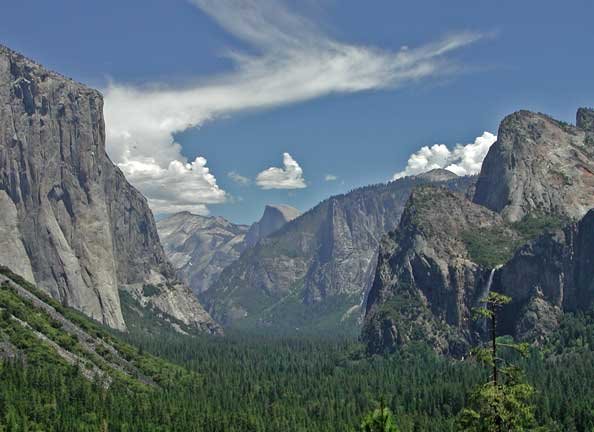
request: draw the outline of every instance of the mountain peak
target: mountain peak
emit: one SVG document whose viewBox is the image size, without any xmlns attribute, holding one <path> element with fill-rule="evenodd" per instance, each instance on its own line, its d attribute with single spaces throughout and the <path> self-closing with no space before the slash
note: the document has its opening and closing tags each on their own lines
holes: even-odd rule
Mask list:
<svg viewBox="0 0 594 432">
<path fill-rule="evenodd" d="M 266 204 L 263 219 L 267 212 L 279 212 L 285 220 L 287 222 L 288 222 L 298 217 L 301 213 L 299 210 L 291 206 L 283 204 Z"/>
<path fill-rule="evenodd" d="M 178 275 L 198 294 L 208 289 L 224 268 L 239 257 L 244 248 L 244 240 L 248 227 L 244 225 L 236 225 L 220 216 L 203 216 L 185 212 L 180 212 L 159 221 L 157 225 L 162 244 L 169 259 L 177 270 Z"/>
<path fill-rule="evenodd" d="M 446 181 L 454 179 L 458 177 L 458 175 L 446 169 L 441 168 L 437 168 L 414 176 L 419 179 L 423 179 L 432 182 Z"/>
<path fill-rule="evenodd" d="M 246 243 L 247 247 L 251 247 L 258 243 L 262 239 L 270 235 L 281 228 L 287 223 L 297 218 L 301 213 L 299 210 L 288 205 L 280 204 L 269 204 L 265 206 L 262 218 L 251 226 L 246 236 Z"/>
<path fill-rule="evenodd" d="M 587 210 L 594 206 L 594 161 L 591 154 L 588 135 L 582 129 L 588 126 L 594 117 L 592 110 L 580 109 L 578 115 L 577 128 L 543 114 L 522 110 L 509 115 L 501 122 L 498 133 L 498 140 L 490 149 L 483 163 L 477 184 L 474 201 L 502 214 L 509 221 L 518 221 L 527 214 L 535 212 L 573 219 L 580 219 Z"/>
</svg>

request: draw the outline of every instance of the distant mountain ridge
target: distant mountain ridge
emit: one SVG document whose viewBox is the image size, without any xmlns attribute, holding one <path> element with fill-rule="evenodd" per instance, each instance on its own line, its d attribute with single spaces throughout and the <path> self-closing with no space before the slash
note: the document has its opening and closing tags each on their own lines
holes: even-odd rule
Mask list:
<svg viewBox="0 0 594 432">
<path fill-rule="evenodd" d="M 432 182 L 432 175 L 450 180 L 438 182 L 449 188 L 465 192 L 474 182 L 473 178 L 460 178 L 448 171 L 440 170 L 431 174 L 401 179 L 390 183 L 364 187 L 343 195 L 333 196 L 290 222 L 274 233 L 243 253 L 239 259 L 226 268 L 213 286 L 199 296 L 214 317 L 226 325 L 269 331 L 290 332 L 321 329 L 330 331 L 356 333 L 364 298 L 373 278 L 378 244 L 382 235 L 396 227 L 408 196 L 415 185 Z"/>
<path fill-rule="evenodd" d="M 273 233 L 300 214 L 299 210 L 287 205 L 272 205 L 266 205 L 262 218 L 250 226 L 234 224 L 219 216 L 203 216 L 185 212 L 176 213 L 157 222 L 157 228 L 167 256 L 177 270 L 178 274 L 192 289 L 197 295 L 205 291 L 217 280 L 223 270 L 237 259 L 244 250 L 254 246 L 262 239 Z"/>
<path fill-rule="evenodd" d="M 0 263 L 8 266 L 62 302 L 111 327 L 125 331 L 126 325 L 120 302 L 120 292 L 125 291 L 144 307 L 154 309 L 161 318 L 175 320 L 199 330 L 215 333 L 221 330 L 201 306 L 186 286 L 180 283 L 160 244 L 152 214 L 144 197 L 126 181 L 123 174 L 109 159 L 105 151 L 105 137 L 102 96 L 96 91 L 48 70 L 19 54 L 0 45 L 0 219 L 2 223 L 0 242 Z"/>
<path fill-rule="evenodd" d="M 266 205 L 263 215 L 259 221 L 251 225 L 246 235 L 245 242 L 247 247 L 253 247 L 262 239 L 267 237 L 284 226 L 287 223 L 298 217 L 302 213 L 298 210 L 288 205 Z"/>
<path fill-rule="evenodd" d="M 210 217 L 197 215 L 187 212 L 182 212 L 170 216 L 157 222 L 157 227 L 165 252 L 182 279 L 187 282 L 194 292 L 198 294 L 209 288 L 219 275 L 223 269 L 237 259 L 245 248 L 245 236 L 249 228 L 245 225 L 236 225 L 221 217 Z"/>
</svg>

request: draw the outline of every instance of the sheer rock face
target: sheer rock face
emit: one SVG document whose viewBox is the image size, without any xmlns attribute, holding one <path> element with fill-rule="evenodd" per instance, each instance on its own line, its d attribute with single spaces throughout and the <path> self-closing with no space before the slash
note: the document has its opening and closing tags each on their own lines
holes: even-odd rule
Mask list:
<svg viewBox="0 0 594 432">
<path fill-rule="evenodd" d="M 467 232 L 499 229 L 503 235 L 511 239 L 517 235 L 506 226 L 501 216 L 481 206 L 474 204 L 462 195 L 450 192 L 442 188 L 423 186 L 414 190 L 407 204 L 398 228 L 384 238 L 381 244 L 375 278 L 368 297 L 363 337 L 370 352 L 380 352 L 416 341 L 429 342 L 438 352 L 456 355 L 461 354 L 476 336 L 477 331 L 471 317 L 471 310 L 487 292 L 490 271 L 473 261 L 464 238 Z"/>
<path fill-rule="evenodd" d="M 174 272 L 161 247 L 152 215 L 143 196 L 127 182 L 120 170 L 114 166 L 105 153 L 105 139 L 102 96 L 96 91 L 43 68 L 32 61 L 0 45 L 0 212 L 8 234 L 1 240 L 3 244 L 12 243 L 20 265 L 5 252 L 0 252 L 0 263 L 9 265 L 61 301 L 114 328 L 126 329 L 121 310 L 118 290 L 134 284 L 141 284 L 157 273 L 168 280 L 174 281 Z M 215 331 L 216 326 L 185 287 L 166 294 L 184 298 L 178 302 L 193 303 L 195 316 L 170 308 L 168 312 L 175 318 Z"/>
<path fill-rule="evenodd" d="M 520 248 L 510 260 L 496 273 L 493 288 L 512 297 L 513 303 L 505 309 L 502 321 L 505 332 L 523 339 L 538 341 L 549 332 L 557 327 L 562 312 L 574 312 L 591 308 L 594 304 L 594 210 L 590 210 L 581 221 L 573 223 L 563 229 L 544 235 Z"/>
<path fill-rule="evenodd" d="M 331 197 L 244 252 L 240 258 L 224 270 L 215 284 L 200 296 L 212 315 L 227 325 L 252 326 L 292 331 L 308 329 L 334 331 L 350 326 L 356 331 L 367 291 L 373 278 L 381 236 L 396 227 L 411 190 L 415 185 L 429 183 L 429 179 L 410 177 L 385 184 L 361 188 L 344 195 Z M 451 180 L 442 184 L 457 190 L 466 190 L 473 182 L 474 178 L 459 178 L 451 173 L 446 173 Z"/>
<path fill-rule="evenodd" d="M 0 190 L 0 262 L 30 281 L 35 281 L 32 271 L 32 266 L 24 246 L 22 235 L 18 226 L 19 220 L 16 206 L 4 190 Z"/>
<path fill-rule="evenodd" d="M 248 230 L 247 226 L 234 224 L 220 217 L 206 217 L 185 212 L 173 215 L 157 222 L 157 227 L 166 253 L 173 266 L 178 270 L 178 274 L 191 288 L 197 294 L 207 290 L 219 276 L 223 269 L 236 260 L 245 248 L 245 236 Z"/>
<path fill-rule="evenodd" d="M 594 137 L 583 129 L 592 128 L 592 110 L 581 109 L 578 113 L 578 128 L 557 121 L 545 115 L 522 111 L 510 115 L 503 120 L 499 129 L 497 142 L 491 147 L 484 161 L 476 187 L 474 202 L 485 206 L 502 214 L 507 221 L 518 221 L 528 213 L 552 214 L 576 220 L 582 217 L 594 204 Z"/>
<path fill-rule="evenodd" d="M 489 150 L 476 185 L 473 203 L 445 191 L 423 188 L 413 193 L 397 230 L 383 240 L 373 286 L 369 294 L 363 336 L 371 353 L 391 350 L 415 340 L 429 342 L 439 352 L 457 355 L 472 341 L 482 336 L 482 326 L 470 322 L 469 310 L 492 289 L 512 296 L 512 303 L 506 307 L 500 320 L 501 332 L 536 343 L 557 326 L 563 312 L 591 308 L 594 301 L 594 211 L 588 209 L 594 208 L 594 149 L 591 131 L 593 111 L 582 109 L 577 114 L 577 128 L 558 122 L 544 115 L 521 111 L 506 117 L 499 128 L 498 140 Z M 568 221 L 568 227 L 537 235 L 535 221 Z M 493 253 L 506 252 L 497 257 L 503 265 L 493 270 Z M 464 234 L 475 231 L 473 237 Z"/>
<path fill-rule="evenodd" d="M 369 294 L 363 336 L 369 351 L 374 353 L 393 350 L 414 341 L 422 341 L 430 344 L 438 352 L 458 356 L 463 354 L 467 347 L 484 336 L 484 324 L 472 321 L 471 310 L 492 290 L 506 294 L 512 298 L 512 302 L 502 310 L 499 321 L 500 333 L 511 335 L 518 339 L 538 343 L 549 333 L 557 328 L 563 313 L 590 309 L 594 304 L 594 211 L 593 209 L 581 221 L 542 235 L 520 247 L 504 265 L 496 269 L 490 269 L 476 263 L 469 251 L 465 231 L 487 232 L 496 228 L 501 235 L 513 241 L 519 237 L 515 230 L 499 215 L 447 191 L 427 187 L 417 189 L 413 193 L 397 230 L 384 238 L 381 245 L 375 279 Z"/>
<path fill-rule="evenodd" d="M 300 211 L 290 206 L 284 205 L 266 205 L 262 218 L 257 222 L 251 225 L 246 235 L 245 239 L 246 247 L 253 247 L 262 239 L 267 237 L 284 226 L 287 223 L 298 217 L 300 215 Z"/>
</svg>

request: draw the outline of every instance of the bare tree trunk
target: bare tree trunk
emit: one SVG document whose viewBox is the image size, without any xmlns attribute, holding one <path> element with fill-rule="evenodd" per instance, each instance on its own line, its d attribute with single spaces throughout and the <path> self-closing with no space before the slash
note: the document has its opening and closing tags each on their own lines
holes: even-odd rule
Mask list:
<svg viewBox="0 0 594 432">
<path fill-rule="evenodd" d="M 496 317 L 495 308 L 496 307 L 492 306 L 491 327 L 492 350 L 493 366 L 493 381 L 495 386 L 499 385 L 498 384 L 497 357 L 496 336 Z"/>
<path fill-rule="evenodd" d="M 498 375 L 497 354 L 496 331 L 496 305 L 492 305 L 491 308 L 491 331 L 492 347 L 493 369 L 492 373 L 493 375 L 493 384 L 496 391 L 498 387 Z M 495 419 L 496 429 L 498 432 L 502 432 L 502 420 L 498 412 Z"/>
</svg>

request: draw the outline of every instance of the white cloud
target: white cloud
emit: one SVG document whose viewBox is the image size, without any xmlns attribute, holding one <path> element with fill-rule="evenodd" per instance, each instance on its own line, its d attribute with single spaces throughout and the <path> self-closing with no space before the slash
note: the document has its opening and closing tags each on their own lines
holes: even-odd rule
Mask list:
<svg viewBox="0 0 594 432">
<path fill-rule="evenodd" d="M 332 174 L 326 174 L 325 176 L 325 180 L 328 181 L 335 181 L 339 178 L 338 177 Z"/>
<path fill-rule="evenodd" d="M 231 171 L 227 174 L 229 178 L 230 178 L 236 183 L 243 186 L 247 185 L 251 182 L 250 179 L 234 171 Z"/>
<path fill-rule="evenodd" d="M 339 42 L 323 34 L 313 22 L 290 11 L 282 0 L 190 0 L 193 4 L 211 17 L 224 29 L 249 46 L 249 51 L 233 51 L 229 55 L 235 66 L 230 72 L 203 80 L 197 84 L 184 87 L 169 87 L 158 85 L 140 87 L 113 82 L 104 90 L 108 154 L 120 166 L 129 180 L 145 194 L 154 210 L 163 211 L 168 208 L 185 208 L 194 211 L 196 206 L 226 201 L 227 195 L 216 185 L 216 180 L 204 165 L 194 170 L 181 151 L 181 146 L 173 140 L 175 134 L 225 115 L 241 111 L 267 108 L 311 99 L 338 92 L 346 93 L 399 86 L 422 79 L 451 72 L 454 68 L 445 55 L 477 40 L 482 36 L 474 33 L 455 34 L 433 43 L 392 52 L 369 47 Z M 177 161 L 185 170 L 183 177 L 169 168 L 172 161 Z M 159 199 L 154 194 L 153 180 L 161 184 Z M 153 173 L 150 182 L 145 181 L 145 172 Z"/>
<path fill-rule="evenodd" d="M 211 174 L 206 166 L 206 159 L 198 156 L 192 163 L 184 163 L 178 160 L 171 160 L 166 168 L 161 168 L 154 159 L 136 160 L 129 160 L 118 165 L 149 198 L 149 202 L 154 211 L 171 213 L 184 210 L 188 210 L 198 214 L 208 214 L 208 210 L 205 204 L 220 203 L 226 199 L 226 193 L 217 186 L 215 177 Z M 196 196 L 201 196 L 200 202 L 196 201 Z M 171 198 L 174 191 L 174 199 Z"/>
<path fill-rule="evenodd" d="M 474 142 L 466 145 L 458 144 L 452 151 L 445 144 L 436 144 L 430 147 L 426 145 L 409 157 L 405 170 L 394 174 L 393 179 L 396 179 L 407 176 L 420 174 L 438 168 L 443 168 L 453 172 L 458 175 L 471 175 L 479 173 L 481 168 L 482 163 L 491 145 L 496 141 L 497 137 L 493 134 L 489 132 L 484 132 L 481 136 L 477 137 Z"/>
<path fill-rule="evenodd" d="M 303 175 L 303 171 L 299 164 L 294 160 L 290 154 L 285 152 L 283 155 L 283 168 L 275 167 L 271 167 L 259 173 L 256 178 L 256 183 L 263 189 L 299 189 L 307 187 Z"/>
</svg>

